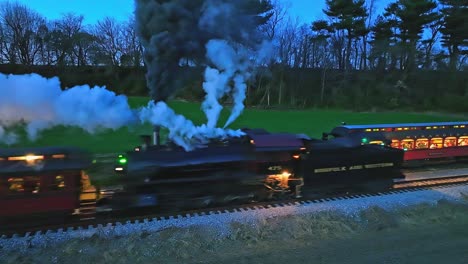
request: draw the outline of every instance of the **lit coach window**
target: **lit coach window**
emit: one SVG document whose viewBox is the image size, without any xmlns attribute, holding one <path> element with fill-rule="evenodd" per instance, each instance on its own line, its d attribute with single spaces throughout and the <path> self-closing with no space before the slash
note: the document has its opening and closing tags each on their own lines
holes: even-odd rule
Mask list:
<svg viewBox="0 0 468 264">
<path fill-rule="evenodd" d="M 7 161 L 24 161 L 28 164 L 33 164 L 37 161 L 39 160 L 43 160 L 45 156 L 41 155 L 27 154 L 29 155 L 22 156 L 18 156 L 8 157 Z"/>
</svg>

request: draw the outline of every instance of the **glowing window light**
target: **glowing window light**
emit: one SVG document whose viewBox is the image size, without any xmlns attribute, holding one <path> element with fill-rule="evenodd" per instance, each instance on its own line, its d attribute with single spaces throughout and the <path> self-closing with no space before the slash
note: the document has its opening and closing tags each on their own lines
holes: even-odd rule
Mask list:
<svg viewBox="0 0 468 264">
<path fill-rule="evenodd" d="M 22 156 L 18 156 L 8 157 L 8 160 L 11 161 L 23 161 L 32 162 L 36 160 L 40 160 L 44 159 L 44 157 L 43 155 L 39 155 L 27 154 L 29 155 Z"/>
<path fill-rule="evenodd" d="M 55 154 L 51 156 L 53 157 L 51 158 L 58 159 L 62 159 L 66 157 L 65 154 Z"/>
</svg>

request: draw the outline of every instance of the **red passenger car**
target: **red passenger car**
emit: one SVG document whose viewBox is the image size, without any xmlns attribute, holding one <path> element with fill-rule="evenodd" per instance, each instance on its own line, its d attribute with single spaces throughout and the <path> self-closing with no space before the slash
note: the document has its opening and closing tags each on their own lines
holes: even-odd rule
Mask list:
<svg viewBox="0 0 468 264">
<path fill-rule="evenodd" d="M 90 160 L 87 154 L 76 148 L 60 147 L 48 147 L 44 148 L 0 149 L 0 219 L 4 222 L 15 220 L 24 220 L 34 218 L 50 218 L 56 216 L 65 217 L 77 212 L 80 206 L 80 195 L 82 191 L 84 176 L 83 170 L 90 165 Z"/>
<path fill-rule="evenodd" d="M 405 149 L 405 153 L 404 157 L 405 161 L 446 159 L 448 158 L 463 159 L 468 158 L 468 121 L 463 122 L 418 123 L 385 124 L 365 125 L 344 125 L 334 128 L 330 134 L 335 137 L 352 137 L 359 138 L 363 144 L 388 144 L 395 148 Z"/>
</svg>

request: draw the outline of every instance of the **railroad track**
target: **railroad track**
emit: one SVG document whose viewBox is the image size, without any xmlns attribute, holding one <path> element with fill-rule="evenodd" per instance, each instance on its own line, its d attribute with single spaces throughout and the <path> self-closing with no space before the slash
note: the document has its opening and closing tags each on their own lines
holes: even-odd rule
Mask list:
<svg viewBox="0 0 468 264">
<path fill-rule="evenodd" d="M 31 237 L 43 234 L 58 232 L 60 233 L 78 230 L 83 230 L 103 227 L 116 226 L 131 223 L 144 223 L 167 220 L 180 219 L 196 216 L 227 214 L 235 212 L 281 207 L 305 204 L 315 204 L 333 201 L 346 200 L 367 197 L 373 197 L 382 196 L 400 193 L 406 193 L 443 187 L 461 186 L 468 185 L 468 175 L 458 175 L 452 177 L 412 180 L 396 182 L 393 188 L 385 191 L 369 192 L 352 192 L 347 194 L 330 192 L 326 194 L 321 195 L 320 198 L 308 199 L 307 197 L 299 199 L 285 199 L 277 201 L 259 202 L 207 208 L 159 213 L 144 214 L 105 218 L 98 215 L 96 219 L 63 224 L 53 224 L 29 227 L 19 226 L 0 231 L 0 238 Z"/>
</svg>

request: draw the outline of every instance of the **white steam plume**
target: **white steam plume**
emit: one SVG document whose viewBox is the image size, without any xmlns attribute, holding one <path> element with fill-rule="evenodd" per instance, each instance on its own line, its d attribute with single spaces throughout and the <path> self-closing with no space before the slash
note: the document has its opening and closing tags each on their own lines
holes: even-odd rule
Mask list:
<svg viewBox="0 0 468 264">
<path fill-rule="evenodd" d="M 34 140 L 40 131 L 57 125 L 78 126 L 91 133 L 101 128 L 107 128 L 116 129 L 137 121 L 137 116 L 130 108 L 127 101 L 127 97 L 120 95 L 119 96 L 103 87 L 90 88 L 88 85 L 78 86 L 62 91 L 58 77 L 48 79 L 36 74 L 20 75 L 8 75 L 0 74 L 0 142 L 12 144 L 16 136 L 8 132 L 8 127 L 20 123 L 25 123 L 29 139 Z"/>
<path fill-rule="evenodd" d="M 202 108 L 206 115 L 207 119 L 207 126 L 211 128 L 216 127 L 219 116 L 223 107 L 219 104 L 219 99 L 231 91 L 229 83 L 237 70 L 237 65 L 239 64 L 237 52 L 224 40 L 211 40 L 206 44 L 207 52 L 207 57 L 209 58 L 216 68 L 207 67 L 205 71 L 205 80 L 203 84 L 203 88 L 206 94 L 204 102 L 202 104 Z"/>
<path fill-rule="evenodd" d="M 247 81 L 255 74 L 254 70 L 259 66 L 264 64 L 270 60 L 273 53 L 273 47 L 271 42 L 265 41 L 254 50 L 249 53 L 247 52 L 244 58 L 244 62 L 240 63 L 238 72 L 234 78 L 234 83 L 232 95 L 234 104 L 232 109 L 231 114 L 223 128 L 225 128 L 228 126 L 238 118 L 242 112 L 244 108 L 244 101 L 246 97 Z"/>
<path fill-rule="evenodd" d="M 219 118 L 222 107 L 218 100 L 228 93 L 232 96 L 234 104 L 229 118 L 224 126 L 224 129 L 233 122 L 242 112 L 244 108 L 244 101 L 246 97 L 247 82 L 251 77 L 255 68 L 268 60 L 272 51 L 272 45 L 268 42 L 264 42 L 259 46 L 257 50 L 249 50 L 245 47 L 239 44 L 235 44 L 231 45 L 227 40 L 210 40 L 206 46 L 208 60 L 217 68 L 207 67 L 205 71 L 205 81 L 203 84 L 203 88 L 206 93 L 205 99 L 202 104 L 202 108 L 206 115 L 208 127 L 215 127 Z"/>
<path fill-rule="evenodd" d="M 233 130 L 209 127 L 206 125 L 197 126 L 193 124 L 193 122 L 185 118 L 184 116 L 176 114 L 165 102 L 159 102 L 155 104 L 152 100 L 146 108 L 141 109 L 139 115 L 142 123 L 147 122 L 165 127 L 170 131 L 168 137 L 178 145 L 183 147 L 187 151 L 193 150 L 199 144 L 204 144 L 210 139 L 217 138 L 238 137 L 244 134 L 241 130 Z"/>
</svg>

